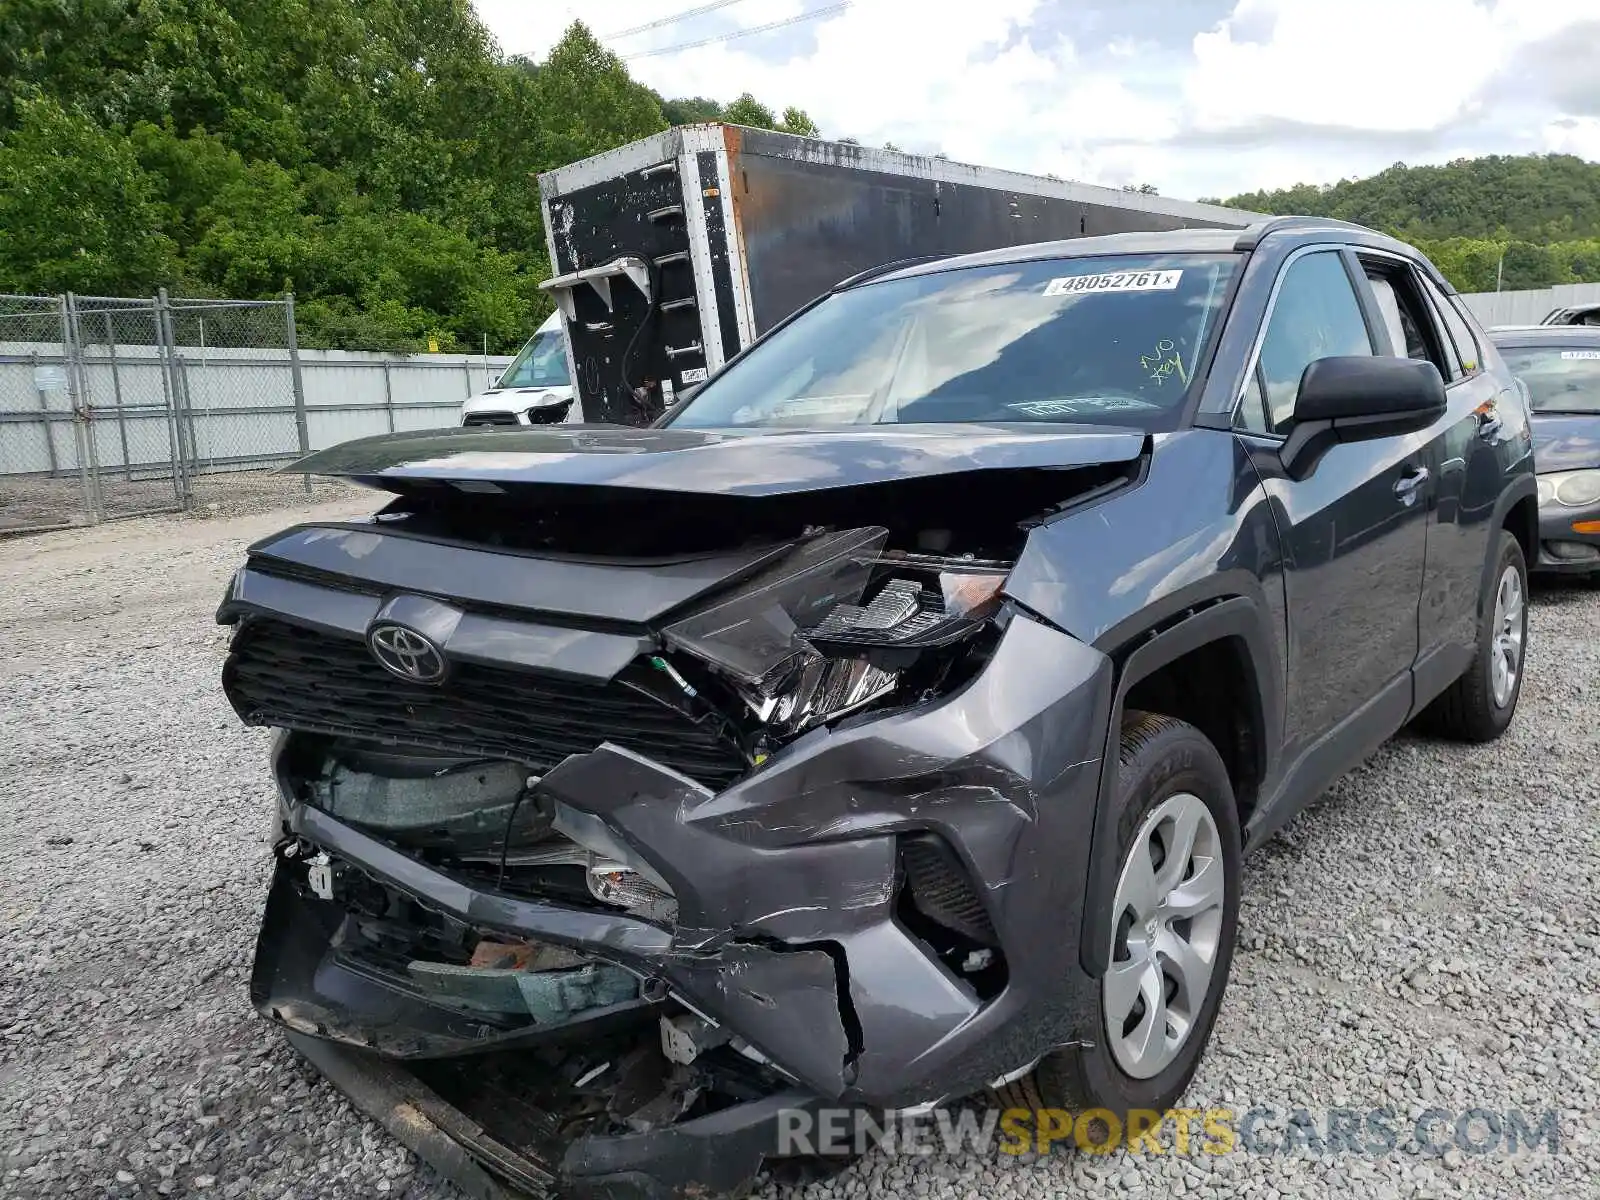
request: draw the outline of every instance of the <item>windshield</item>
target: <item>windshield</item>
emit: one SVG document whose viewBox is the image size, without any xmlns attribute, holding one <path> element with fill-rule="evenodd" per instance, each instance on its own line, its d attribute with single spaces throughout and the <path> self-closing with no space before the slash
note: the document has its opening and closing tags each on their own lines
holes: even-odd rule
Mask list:
<svg viewBox="0 0 1600 1200">
<path fill-rule="evenodd" d="M 567 386 L 570 382 L 566 360 L 563 334 L 559 328 L 538 332 L 522 349 L 501 377 L 498 386 L 502 388 L 523 387 L 552 387 Z"/>
<path fill-rule="evenodd" d="M 1532 411 L 1591 413 L 1600 414 L 1600 346 L 1547 346 L 1500 347 L 1501 353 L 1512 372 L 1521 378 L 1529 389 Z"/>
<path fill-rule="evenodd" d="M 1093 422 L 1154 429 L 1171 427 L 1193 382 L 1195 365 L 1217 323 L 1237 260 L 1232 255 L 1146 254 L 1032 262 L 961 269 L 860 286 L 829 297 L 710 382 L 669 421 L 681 427 L 798 426 L 931 422 Z"/>
</svg>

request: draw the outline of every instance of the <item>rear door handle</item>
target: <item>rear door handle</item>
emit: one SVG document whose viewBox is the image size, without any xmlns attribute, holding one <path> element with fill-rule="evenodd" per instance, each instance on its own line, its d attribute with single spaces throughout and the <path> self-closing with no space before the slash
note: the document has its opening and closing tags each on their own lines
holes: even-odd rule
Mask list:
<svg viewBox="0 0 1600 1200">
<path fill-rule="evenodd" d="M 1482 440 L 1492 440 L 1499 435 L 1503 426 L 1503 422 L 1493 402 L 1486 402 L 1475 412 L 1479 419 L 1477 433 Z"/>
<path fill-rule="evenodd" d="M 1402 503 L 1408 506 L 1414 504 L 1421 488 L 1430 479 L 1430 472 L 1425 467 L 1416 467 L 1409 470 L 1396 481 L 1393 490 Z"/>
</svg>

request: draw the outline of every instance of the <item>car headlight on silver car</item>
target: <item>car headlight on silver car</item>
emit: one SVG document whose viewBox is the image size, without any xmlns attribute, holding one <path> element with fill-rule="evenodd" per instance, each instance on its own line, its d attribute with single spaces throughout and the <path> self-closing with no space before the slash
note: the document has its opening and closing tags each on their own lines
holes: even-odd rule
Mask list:
<svg viewBox="0 0 1600 1200">
<path fill-rule="evenodd" d="M 1557 504 L 1568 507 L 1583 507 L 1600 502 L 1600 469 L 1588 469 L 1576 471 L 1542 474 L 1538 476 L 1538 500 L 1541 505 Z"/>
</svg>

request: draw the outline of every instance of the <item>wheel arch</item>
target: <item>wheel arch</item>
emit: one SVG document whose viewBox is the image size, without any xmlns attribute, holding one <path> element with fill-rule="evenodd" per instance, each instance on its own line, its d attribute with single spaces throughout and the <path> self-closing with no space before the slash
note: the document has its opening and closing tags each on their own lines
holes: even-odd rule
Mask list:
<svg viewBox="0 0 1600 1200">
<path fill-rule="evenodd" d="M 1276 765 L 1278 736 L 1282 728 L 1283 682 L 1261 604 L 1239 595 L 1206 601 L 1129 641 L 1111 656 L 1118 672 L 1111 706 L 1093 827 L 1079 944 L 1081 965 L 1096 978 L 1106 969 L 1109 952 L 1100 935 L 1116 874 L 1115 825 L 1111 813 L 1117 791 L 1118 745 L 1123 712 L 1174 692 L 1169 681 L 1181 680 L 1185 666 L 1209 669 L 1214 675 L 1198 687 L 1178 690 L 1181 704 L 1156 704 L 1152 709 L 1193 723 L 1216 744 L 1240 795 L 1242 829 L 1260 783 L 1270 778 Z M 1236 711 L 1203 712 L 1195 702 L 1216 695 L 1219 684 Z M 1228 731 L 1220 745 L 1218 728 Z"/>
<path fill-rule="evenodd" d="M 1501 527 L 1512 533 L 1521 546 L 1526 561 L 1531 565 L 1537 557 L 1539 538 L 1539 521 L 1536 491 L 1530 488 L 1514 498 L 1508 506 L 1501 522 Z"/>
<path fill-rule="evenodd" d="M 1519 475 L 1497 500 L 1492 528 L 1498 531 L 1503 530 L 1511 533 L 1522 549 L 1526 568 L 1531 570 L 1537 558 L 1539 542 L 1539 522 L 1536 479 L 1532 473 Z M 1481 621 L 1492 589 L 1492 579 L 1499 556 L 1499 541 L 1497 536 L 1488 537 L 1480 585 L 1478 614 Z"/>
</svg>

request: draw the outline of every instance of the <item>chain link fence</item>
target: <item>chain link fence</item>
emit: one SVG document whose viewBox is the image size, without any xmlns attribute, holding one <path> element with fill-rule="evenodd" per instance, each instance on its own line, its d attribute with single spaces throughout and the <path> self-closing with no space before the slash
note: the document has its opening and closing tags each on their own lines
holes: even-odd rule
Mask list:
<svg viewBox="0 0 1600 1200">
<path fill-rule="evenodd" d="M 145 514 L 188 510 L 195 503 L 196 480 L 240 478 L 227 473 L 281 465 L 315 449 L 365 434 L 456 425 L 463 400 L 490 385 L 508 359 L 461 355 L 395 355 L 299 349 L 292 296 L 279 301 L 173 300 L 163 293 L 149 298 L 0 296 L 0 534 L 48 529 Z"/>
<path fill-rule="evenodd" d="M 56 528 L 77 523 L 89 509 L 91 463 L 82 415 L 75 399 L 73 360 L 69 352 L 70 318 L 65 297 L 0 295 L 0 531 Z"/>
</svg>

